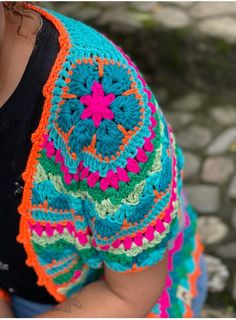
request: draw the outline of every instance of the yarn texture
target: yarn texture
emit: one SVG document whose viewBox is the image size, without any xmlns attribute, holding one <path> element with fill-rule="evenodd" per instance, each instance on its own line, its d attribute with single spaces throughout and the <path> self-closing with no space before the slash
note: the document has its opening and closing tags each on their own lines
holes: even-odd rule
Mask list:
<svg viewBox="0 0 236 320">
<path fill-rule="evenodd" d="M 139 272 L 159 262 L 168 249 L 168 276 L 165 290 L 147 317 L 192 317 L 191 301 L 197 295 L 196 282 L 200 274 L 199 263 L 202 248 L 196 228 L 196 216 L 184 196 L 182 188 L 183 162 L 183 155 L 151 89 L 136 66 L 124 51 L 105 36 L 86 24 L 58 13 L 50 9 L 41 8 L 32 4 L 24 5 L 38 12 L 52 22 L 59 32 L 60 49 L 49 77 L 43 88 L 45 100 L 43 111 L 38 127 L 31 137 L 32 147 L 23 176 L 25 183 L 22 200 L 18 209 L 21 216 L 19 233 L 16 240 L 24 246 L 27 256 L 26 264 L 34 268 L 38 277 L 38 285 L 44 285 L 52 296 L 59 302 L 64 300 L 85 285 L 100 278 L 103 274 L 104 265 L 117 272 Z"/>
</svg>

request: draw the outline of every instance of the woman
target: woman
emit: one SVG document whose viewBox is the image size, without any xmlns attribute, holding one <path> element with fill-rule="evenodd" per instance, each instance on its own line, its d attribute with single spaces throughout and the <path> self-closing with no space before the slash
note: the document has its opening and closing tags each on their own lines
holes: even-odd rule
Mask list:
<svg viewBox="0 0 236 320">
<path fill-rule="evenodd" d="M 189 317 L 198 315 L 205 298 L 206 286 L 206 276 L 202 254 L 202 248 L 196 228 L 196 216 L 187 202 L 182 191 L 183 157 L 170 127 L 164 118 L 154 94 L 133 62 L 117 45 L 88 25 L 55 12 L 29 3 L 3 2 L 0 6 L 0 74 L 1 188 L 0 197 L 1 219 L 0 259 L 1 263 L 0 279 L 1 295 L 0 313 L 2 317 L 151 317 Z"/>
</svg>

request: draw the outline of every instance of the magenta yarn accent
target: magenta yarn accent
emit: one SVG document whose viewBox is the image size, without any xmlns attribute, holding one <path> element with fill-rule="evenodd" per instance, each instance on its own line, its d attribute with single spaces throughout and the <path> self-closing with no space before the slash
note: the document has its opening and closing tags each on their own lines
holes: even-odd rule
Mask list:
<svg viewBox="0 0 236 320">
<path fill-rule="evenodd" d="M 91 89 L 92 91 L 92 95 L 88 95 L 82 96 L 79 101 L 87 106 L 84 110 L 81 115 L 81 120 L 92 117 L 92 119 L 96 128 L 100 125 L 100 123 L 103 118 L 111 120 L 115 117 L 114 116 L 113 112 L 109 109 L 108 108 L 112 102 L 115 98 L 115 95 L 111 93 L 106 96 L 104 95 L 104 91 L 102 86 L 103 85 L 99 83 L 95 81 L 94 82 Z"/>
<path fill-rule="evenodd" d="M 144 87 L 147 87 L 147 84 L 144 78 L 142 77 L 141 76 L 138 68 L 135 66 L 136 71 L 138 71 L 138 77 L 141 81 Z M 149 91 L 150 92 L 147 88 L 146 91 Z"/>
<path fill-rule="evenodd" d="M 154 104 L 151 102 L 149 102 L 148 105 L 150 107 L 152 114 L 156 113 L 157 108 L 156 108 L 155 104 Z"/>
<path fill-rule="evenodd" d="M 101 246 L 99 247 L 103 250 L 108 250 L 110 246 L 108 245 L 103 245 L 105 246 Z"/>
<path fill-rule="evenodd" d="M 73 179 L 78 182 L 79 180 L 79 173 L 76 173 L 72 175 Z"/>
<path fill-rule="evenodd" d="M 152 93 L 150 92 L 151 91 L 146 88 L 142 89 L 147 93 L 148 97 L 148 100 L 150 100 L 152 95 Z M 145 86 L 146 86 L 146 85 L 145 84 Z"/>
<path fill-rule="evenodd" d="M 149 128 L 151 132 L 150 140 L 151 139 L 155 139 L 153 138 L 157 135 L 156 134 L 152 128 L 151 125 Z"/>
<path fill-rule="evenodd" d="M 85 231 L 84 234 L 90 236 L 88 235 L 92 235 L 92 231 L 90 227 L 91 226 L 88 226 Z"/>
<path fill-rule="evenodd" d="M 181 232 L 174 241 L 174 245 L 172 249 L 169 250 L 168 255 L 168 273 L 167 280 L 163 293 L 159 299 L 160 309 L 160 316 L 161 318 L 165 318 L 169 316 L 168 313 L 168 309 L 170 306 L 170 298 L 167 289 L 171 287 L 172 283 L 172 281 L 170 277 L 170 273 L 173 269 L 173 258 L 174 254 L 181 250 L 183 243 L 183 233 Z"/>
<path fill-rule="evenodd" d="M 99 181 L 100 175 L 99 177 L 99 172 L 97 171 L 95 172 L 90 174 L 88 178 L 87 179 L 87 183 L 90 187 L 94 187 L 97 183 Z"/>
<path fill-rule="evenodd" d="M 110 186 L 114 187 L 112 188 L 118 189 L 119 187 L 119 180 L 118 176 L 113 170 L 109 170 L 107 174 L 107 177 L 102 178 L 100 182 L 100 188 L 103 192 L 104 191 Z"/>
<path fill-rule="evenodd" d="M 85 161 L 81 160 L 78 167 L 78 171 L 82 171 L 84 162 Z"/>
<path fill-rule="evenodd" d="M 154 228 L 152 226 L 148 226 L 146 233 L 145 231 L 145 236 L 147 240 L 152 241 L 154 238 Z"/>
<path fill-rule="evenodd" d="M 163 223 L 160 219 L 157 219 L 155 226 L 155 230 L 160 233 L 163 233 L 165 231 L 165 227 Z"/>
<path fill-rule="evenodd" d="M 34 229 L 34 226 L 29 222 L 28 221 L 28 226 L 29 226 L 31 233 Z"/>
<path fill-rule="evenodd" d="M 169 223 L 171 222 L 171 218 L 170 215 L 166 215 L 163 220 L 164 222 Z"/>
<path fill-rule="evenodd" d="M 186 221 L 185 219 L 186 222 L 185 225 L 187 227 L 189 227 L 191 222 L 190 219 L 189 215 L 186 213 L 185 216 Z"/>
<path fill-rule="evenodd" d="M 130 180 L 130 179 L 126 170 L 123 168 L 118 167 L 117 170 L 117 174 L 118 178 L 120 181 L 129 182 Z"/>
<path fill-rule="evenodd" d="M 48 144 L 48 140 L 49 136 L 48 134 L 43 134 L 43 143 L 41 145 L 42 148 L 46 148 L 47 144 Z"/>
<path fill-rule="evenodd" d="M 75 228 L 71 222 L 68 222 L 66 226 L 69 233 L 72 234 L 73 234 L 73 233 L 75 230 Z"/>
<path fill-rule="evenodd" d="M 143 236 L 141 232 L 139 231 L 135 236 L 133 239 L 134 243 L 138 246 L 142 246 L 143 242 Z"/>
<path fill-rule="evenodd" d="M 55 149 L 52 141 L 49 141 L 46 148 L 46 153 L 47 157 L 51 158 L 55 153 Z"/>
<path fill-rule="evenodd" d="M 62 151 L 58 150 L 57 149 L 55 157 L 55 161 L 56 163 L 60 162 L 64 162 L 64 160 L 61 154 L 61 152 Z"/>
<path fill-rule="evenodd" d="M 115 248 L 119 248 L 119 247 L 122 243 L 123 242 L 119 239 L 115 240 L 112 244 L 112 247 Z"/>
<path fill-rule="evenodd" d="M 174 192 L 172 200 L 175 201 L 177 200 L 177 194 L 175 193 Z M 175 185 L 177 185 L 176 181 L 174 184 Z"/>
<path fill-rule="evenodd" d="M 87 177 L 88 177 L 89 173 L 89 169 L 90 168 L 87 167 L 83 168 L 83 169 L 81 173 L 81 178 L 82 180 Z"/>
<path fill-rule="evenodd" d="M 96 242 L 97 241 L 93 238 L 91 242 L 93 247 L 96 247 L 97 246 Z"/>
<path fill-rule="evenodd" d="M 150 138 L 144 138 L 145 142 L 143 146 L 143 147 L 145 151 L 152 152 L 154 150 L 154 146 L 153 144 L 150 140 Z"/>
<path fill-rule="evenodd" d="M 54 230 L 54 228 L 50 225 L 52 224 L 46 223 L 45 227 L 45 231 L 46 233 L 49 237 L 53 236 Z"/>
<path fill-rule="evenodd" d="M 131 248 L 132 244 L 132 238 L 130 236 L 126 236 L 128 237 L 125 237 L 124 241 L 123 239 L 123 244 L 125 249 L 128 250 Z"/>
<path fill-rule="evenodd" d="M 60 225 L 62 224 L 57 224 L 55 228 L 58 233 L 61 234 L 62 234 L 64 230 L 64 226 Z"/>
<path fill-rule="evenodd" d="M 76 270 L 73 274 L 72 280 L 75 280 L 79 278 L 81 274 L 81 270 Z"/>
<path fill-rule="evenodd" d="M 34 229 L 38 236 L 42 236 L 42 231 L 43 233 L 44 229 L 40 224 L 38 221 L 35 226 L 35 229 Z"/>
<path fill-rule="evenodd" d="M 127 160 L 127 170 L 131 172 L 137 173 L 140 172 L 140 168 L 137 161 L 135 159 L 129 158 Z"/>
<path fill-rule="evenodd" d="M 86 235 L 80 231 L 76 234 L 76 239 L 77 237 L 79 241 L 82 245 L 86 245 L 84 244 L 88 243 L 88 240 Z"/>
<path fill-rule="evenodd" d="M 171 286 L 172 282 L 172 281 L 169 274 L 168 273 L 166 280 L 166 282 L 165 287 L 161 296 L 158 301 L 158 302 L 160 306 L 160 318 L 169 318 L 169 314 L 168 314 L 167 310 L 170 306 L 170 297 L 168 292 L 167 289 L 168 288 Z"/>
<path fill-rule="evenodd" d="M 50 141 L 46 143 L 46 140 L 44 141 L 43 145 L 46 146 L 46 155 L 49 159 L 50 158 L 54 155 L 55 155 L 55 163 L 60 163 L 60 169 L 63 173 L 63 175 L 65 183 L 69 185 L 71 182 L 73 177 L 77 182 L 79 180 L 78 169 L 76 174 L 71 174 L 69 171 L 68 166 L 67 168 L 64 162 L 64 159 L 62 155 L 60 150 L 56 150 L 52 141 Z M 45 139 L 46 139 L 46 136 L 45 134 Z"/>
<path fill-rule="evenodd" d="M 152 123 L 152 127 L 155 127 L 157 124 L 157 120 L 152 116 L 151 115 L 150 119 Z"/>
<path fill-rule="evenodd" d="M 61 170 L 64 174 L 64 180 L 66 184 L 70 184 L 72 179 L 72 174 L 69 173 L 69 169 L 63 164 L 65 163 L 61 163 L 60 170 L 61 168 Z"/>
<path fill-rule="evenodd" d="M 113 170 L 109 170 L 107 174 L 106 180 L 107 178 L 110 184 L 113 188 L 118 189 L 119 187 L 119 181 L 117 176 Z"/>
<path fill-rule="evenodd" d="M 140 162 L 147 162 L 148 160 L 148 158 L 145 152 L 142 148 L 138 148 L 137 154 L 136 155 L 136 159 Z"/>
<path fill-rule="evenodd" d="M 64 177 L 65 183 L 69 185 L 71 183 L 72 179 L 72 174 L 68 173 L 65 173 Z"/>
<path fill-rule="evenodd" d="M 103 177 L 100 181 L 100 188 L 102 191 L 106 191 L 109 185 L 109 183 L 108 179 L 104 178 Z"/>
</svg>

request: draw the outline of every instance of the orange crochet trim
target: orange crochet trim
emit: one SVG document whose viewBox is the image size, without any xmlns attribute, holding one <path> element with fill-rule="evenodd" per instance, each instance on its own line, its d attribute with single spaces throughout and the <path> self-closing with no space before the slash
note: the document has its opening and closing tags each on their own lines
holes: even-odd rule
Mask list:
<svg viewBox="0 0 236 320">
<path fill-rule="evenodd" d="M 24 180 L 25 184 L 21 203 L 18 208 L 18 211 L 21 216 L 20 221 L 19 233 L 16 238 L 18 242 L 23 244 L 25 250 L 27 255 L 26 264 L 29 266 L 33 267 L 38 277 L 37 284 L 45 286 L 50 294 L 59 302 L 64 301 L 66 297 L 64 294 L 58 292 L 57 287 L 46 273 L 43 267 L 39 263 L 31 242 L 30 231 L 27 223 L 32 221 L 30 214 L 30 206 L 32 194 L 32 188 L 33 178 L 36 171 L 38 155 L 43 141 L 43 134 L 46 134 L 46 128 L 50 114 L 52 93 L 59 75 L 59 71 L 62 69 L 62 65 L 66 60 L 70 47 L 71 47 L 68 34 L 66 30 L 59 20 L 46 11 L 32 4 L 24 3 L 25 7 L 36 11 L 47 18 L 47 19 L 53 23 L 59 32 L 59 41 L 60 49 L 55 61 L 48 79 L 43 88 L 43 94 L 45 97 L 45 101 L 41 118 L 38 126 L 35 132 L 32 134 L 31 139 L 33 144 L 27 162 L 26 168 L 22 176 Z"/>
<path fill-rule="evenodd" d="M 62 259 L 61 260 L 59 264 L 57 262 L 57 266 L 61 265 L 66 262 L 73 259 L 73 258 L 77 258 L 75 257 L 78 255 L 74 254 L 70 256 Z M 56 264 L 57 261 L 54 259 L 52 259 L 52 262 L 47 264 L 46 269 L 48 269 L 52 267 Z"/>
<path fill-rule="evenodd" d="M 55 278 L 59 276 L 59 275 L 63 275 L 64 274 L 70 270 L 70 268 L 74 267 L 77 263 L 77 262 L 75 259 L 71 261 L 70 264 L 59 271 L 58 271 L 54 273 L 53 274 L 53 278 Z"/>
<path fill-rule="evenodd" d="M 143 271 L 149 268 L 149 266 L 141 267 L 136 267 L 138 266 L 134 263 L 132 267 L 132 269 L 126 271 L 120 272 L 119 273 L 125 274 L 129 273 L 133 273 Z"/>
<path fill-rule="evenodd" d="M 161 317 L 153 313 L 149 313 L 146 317 L 147 318 L 159 318 Z"/>
<path fill-rule="evenodd" d="M 190 291 L 193 299 L 197 294 L 197 280 L 201 273 L 200 262 L 200 257 L 204 249 L 204 247 L 201 242 L 200 239 L 199 233 L 197 231 L 195 236 L 196 244 L 196 248 L 193 254 L 194 261 L 196 265 L 196 268 L 193 273 L 192 273 L 188 275 L 190 286 Z M 192 318 L 193 316 L 193 311 L 191 307 L 186 304 L 186 311 L 184 315 L 184 317 L 188 318 Z"/>
</svg>

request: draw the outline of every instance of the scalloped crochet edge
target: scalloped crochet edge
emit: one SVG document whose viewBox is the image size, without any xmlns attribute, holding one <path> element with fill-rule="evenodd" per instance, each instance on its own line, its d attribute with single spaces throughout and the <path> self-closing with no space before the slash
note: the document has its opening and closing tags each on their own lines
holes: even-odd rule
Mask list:
<svg viewBox="0 0 236 320">
<path fill-rule="evenodd" d="M 59 32 L 59 43 L 60 49 L 52 68 L 52 70 L 43 88 L 43 94 L 45 98 L 42 115 L 38 127 L 31 136 L 32 146 L 27 162 L 25 171 L 23 172 L 22 177 L 25 183 L 21 202 L 17 209 L 20 215 L 20 223 L 19 232 L 16 238 L 17 242 L 22 243 L 24 247 L 27 257 L 26 262 L 25 260 L 26 265 L 33 267 L 38 277 L 37 285 L 45 286 L 49 293 L 59 302 L 65 301 L 66 295 L 58 293 L 58 289 L 51 279 L 46 273 L 44 269 L 40 264 L 34 251 L 30 236 L 30 231 L 27 224 L 31 219 L 29 212 L 30 202 L 32 194 L 32 189 L 33 179 L 38 161 L 37 156 L 43 141 L 43 136 L 46 132 L 46 125 L 50 116 L 51 100 L 53 95 L 52 91 L 56 86 L 56 82 L 59 77 L 59 73 L 62 68 L 63 63 L 65 62 L 71 45 L 70 45 L 68 33 L 62 23 L 55 17 L 46 11 L 32 4 L 26 3 L 25 6 L 41 14 L 53 23 Z"/>
</svg>

